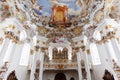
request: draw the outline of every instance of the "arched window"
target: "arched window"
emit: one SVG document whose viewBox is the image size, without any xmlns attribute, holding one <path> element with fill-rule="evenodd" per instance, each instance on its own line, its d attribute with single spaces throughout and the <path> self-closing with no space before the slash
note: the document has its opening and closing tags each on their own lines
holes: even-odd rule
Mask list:
<svg viewBox="0 0 120 80">
<path fill-rule="evenodd" d="M 99 55 L 96 44 L 95 43 L 91 43 L 90 46 L 90 50 L 92 59 L 93 65 L 100 65 L 101 63 Z"/>
</svg>

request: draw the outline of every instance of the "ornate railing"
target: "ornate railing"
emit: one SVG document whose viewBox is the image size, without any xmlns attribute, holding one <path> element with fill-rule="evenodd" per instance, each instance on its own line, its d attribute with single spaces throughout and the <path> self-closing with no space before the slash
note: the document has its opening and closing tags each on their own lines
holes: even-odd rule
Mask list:
<svg viewBox="0 0 120 80">
<path fill-rule="evenodd" d="M 44 63 L 43 68 L 44 66 L 44 70 L 62 70 L 75 69 L 77 70 L 78 65 L 77 64 L 77 63 L 70 62 L 66 63 L 55 63 L 49 62 L 51 63 Z"/>
</svg>

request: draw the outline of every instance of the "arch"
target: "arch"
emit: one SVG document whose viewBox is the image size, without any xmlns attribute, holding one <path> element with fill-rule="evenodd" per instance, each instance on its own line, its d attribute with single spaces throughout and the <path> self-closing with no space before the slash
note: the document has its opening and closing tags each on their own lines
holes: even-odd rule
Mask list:
<svg viewBox="0 0 120 80">
<path fill-rule="evenodd" d="M 68 50 L 65 46 L 65 48 L 63 48 L 62 52 L 64 56 L 65 59 L 68 59 Z"/>
<path fill-rule="evenodd" d="M 75 80 L 74 77 L 71 77 L 70 80 Z"/>
<path fill-rule="evenodd" d="M 52 49 L 53 54 L 52 57 L 54 59 L 55 59 L 59 56 L 56 55 L 58 55 L 58 51 L 56 47 Z"/>
<path fill-rule="evenodd" d="M 64 46 L 63 51 L 67 51 L 68 53 L 68 49 L 65 47 Z"/>
<path fill-rule="evenodd" d="M 55 75 L 55 79 L 53 80 L 66 80 L 66 77 L 64 73 L 58 73 Z"/>
<path fill-rule="evenodd" d="M 15 70 L 13 71 L 8 75 L 7 80 L 18 80 L 16 76 Z"/>
</svg>

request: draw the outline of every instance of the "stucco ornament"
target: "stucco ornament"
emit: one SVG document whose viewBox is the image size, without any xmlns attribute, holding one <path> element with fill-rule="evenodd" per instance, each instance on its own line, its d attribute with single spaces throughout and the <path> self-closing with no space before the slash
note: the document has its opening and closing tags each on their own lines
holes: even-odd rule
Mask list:
<svg viewBox="0 0 120 80">
<path fill-rule="evenodd" d="M 20 11 L 17 13 L 17 17 L 21 22 L 22 20 L 22 22 L 26 20 L 26 16 L 25 16 L 24 12 Z"/>
<path fill-rule="evenodd" d="M 94 20 L 97 22 L 99 22 L 103 19 L 104 15 L 103 11 L 98 11 L 95 16 Z"/>
</svg>

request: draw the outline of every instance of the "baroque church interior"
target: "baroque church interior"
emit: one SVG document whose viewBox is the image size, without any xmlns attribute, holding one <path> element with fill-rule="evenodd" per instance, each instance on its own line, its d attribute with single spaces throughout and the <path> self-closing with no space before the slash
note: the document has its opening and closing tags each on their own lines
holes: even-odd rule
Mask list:
<svg viewBox="0 0 120 80">
<path fill-rule="evenodd" d="M 0 80 L 120 80 L 120 5 L 120 0 L 0 0 Z"/>
</svg>

